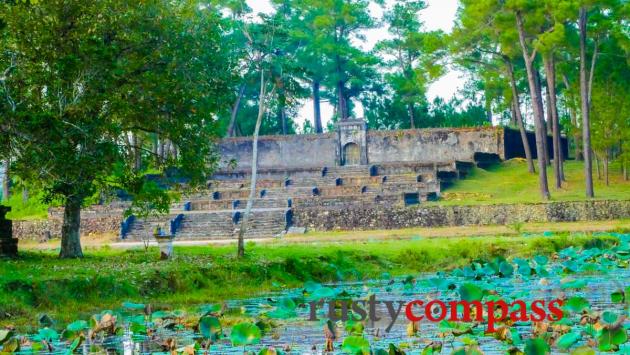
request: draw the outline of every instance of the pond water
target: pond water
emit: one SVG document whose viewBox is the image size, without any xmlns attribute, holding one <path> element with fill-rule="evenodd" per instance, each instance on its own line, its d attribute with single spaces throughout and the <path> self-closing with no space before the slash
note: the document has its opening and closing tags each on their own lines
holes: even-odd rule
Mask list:
<svg viewBox="0 0 630 355">
<path fill-rule="evenodd" d="M 288 289 L 245 300 L 226 301 L 228 312 L 252 319 L 265 319 L 261 337 L 246 332 L 242 336 L 257 344 L 233 346 L 232 327 L 224 325 L 212 345 L 202 339 L 202 330 L 175 312 L 158 312 L 144 316 L 144 305 L 127 304 L 115 313 L 117 331 L 98 330 L 98 321 L 109 317 L 106 311 L 92 323 L 69 326 L 78 333 L 83 332 L 89 340 L 72 343 L 73 334 L 48 334 L 44 331 L 21 339 L 21 353 L 31 353 L 35 350 L 56 353 L 76 353 L 103 352 L 128 354 L 168 352 L 169 348 L 183 353 L 242 354 L 246 351 L 257 353 L 272 346 L 278 353 L 319 354 L 325 349 L 326 338 L 324 328 L 330 328 L 326 321 L 327 306 L 317 312 L 319 321 L 309 321 L 310 310 L 308 302 L 319 298 L 365 300 L 371 296 L 380 301 L 441 300 L 445 302 L 461 299 L 478 291 L 484 302 L 500 298 L 509 302 L 518 299 L 526 301 L 563 299 L 565 307 L 564 320 L 551 325 L 548 331 L 535 333 L 535 325 L 531 321 L 496 325 L 507 328 L 508 338 L 484 333 L 485 324 L 422 321 L 417 324 L 417 332 L 410 337 L 404 306 L 390 332 L 385 331 L 391 321 L 384 303 L 379 303 L 376 308 L 380 321 L 365 321 L 360 328 L 346 329 L 360 322 L 335 322 L 332 327 L 337 336 L 333 341 L 334 353 L 361 351 L 348 342 L 344 347 L 344 340 L 351 337 L 368 342 L 372 350 L 389 348 L 390 344 L 409 354 L 430 354 L 427 344 L 442 344 L 441 353 L 450 354 L 455 350 L 466 346 L 470 355 L 475 349 L 487 354 L 505 354 L 509 349 L 522 351 L 529 346 L 527 340 L 534 337 L 544 339 L 552 353 L 568 352 L 582 346 L 590 346 L 598 352 L 602 342 L 611 342 L 610 352 L 630 353 L 626 335 L 630 326 L 628 306 L 630 279 L 628 235 L 617 235 L 620 239 L 620 245 L 611 249 L 564 249 L 553 260 L 542 256 L 526 259 L 481 261 L 453 271 L 392 278 L 384 274 L 382 279 L 324 285 L 309 282 L 301 289 Z M 575 338 L 562 344 L 569 351 L 561 351 L 555 339 L 567 333 L 575 334 Z M 218 307 L 206 307 L 202 312 L 215 315 L 222 321 Z M 603 339 L 610 333 L 610 340 Z"/>
</svg>

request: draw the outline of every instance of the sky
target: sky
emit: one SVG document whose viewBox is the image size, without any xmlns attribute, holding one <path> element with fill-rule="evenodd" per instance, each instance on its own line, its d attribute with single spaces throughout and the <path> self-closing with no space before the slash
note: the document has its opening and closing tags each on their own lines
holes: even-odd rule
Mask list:
<svg viewBox="0 0 630 355">
<path fill-rule="evenodd" d="M 428 6 L 425 10 L 420 13 L 420 17 L 424 23 L 427 30 L 442 30 L 448 33 L 452 30 L 458 5 L 458 0 L 425 0 Z M 463 86 L 464 82 L 461 72 L 449 68 L 445 75 L 431 85 L 428 90 L 427 96 L 430 101 L 439 96 L 448 100 Z M 374 29 L 365 32 L 366 39 L 365 43 L 358 43 L 363 49 L 368 50 L 372 48 L 374 44 L 387 37 L 386 29 Z M 303 100 L 296 122 L 300 128 L 305 120 L 313 121 L 313 105 L 312 100 Z M 253 9 L 254 13 L 269 13 L 273 11 L 272 7 L 269 0 L 247 0 L 248 5 Z M 333 115 L 333 107 L 324 101 L 321 105 L 321 111 L 324 127 Z M 373 16 L 378 17 L 382 17 L 382 11 L 377 5 L 371 4 L 369 9 Z M 356 105 L 355 116 L 359 117 L 363 117 L 363 109 L 359 102 Z M 391 3 L 396 0 L 387 0 L 386 3 Z"/>
</svg>

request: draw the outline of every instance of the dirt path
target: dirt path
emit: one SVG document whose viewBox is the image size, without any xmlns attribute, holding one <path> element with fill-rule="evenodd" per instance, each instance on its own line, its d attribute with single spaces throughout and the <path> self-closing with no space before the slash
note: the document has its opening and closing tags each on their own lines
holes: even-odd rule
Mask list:
<svg viewBox="0 0 630 355">
<path fill-rule="evenodd" d="M 414 228 L 391 230 L 343 231 L 319 232 L 311 232 L 299 235 L 287 235 L 281 238 L 265 238 L 247 239 L 249 241 L 261 244 L 280 244 L 321 242 L 328 243 L 339 243 L 372 240 L 406 240 L 420 238 L 443 238 L 469 236 L 494 236 L 499 235 L 514 236 L 520 233 L 542 233 L 546 231 L 555 232 L 603 232 L 624 229 L 630 229 L 630 220 L 613 220 L 609 221 L 591 221 L 548 223 L 526 223 L 520 226 L 520 232 L 517 232 L 518 226 L 473 226 L 422 228 Z M 122 242 L 114 235 L 101 235 L 82 237 L 82 245 L 87 248 L 97 248 L 105 246 L 124 249 L 143 248 L 144 242 Z M 236 243 L 236 239 L 175 241 L 175 246 L 222 245 Z M 59 248 L 59 240 L 53 240 L 49 242 L 41 243 L 26 241 L 20 242 L 20 248 L 38 250 Z M 157 245 L 153 240 L 150 245 Z"/>
</svg>

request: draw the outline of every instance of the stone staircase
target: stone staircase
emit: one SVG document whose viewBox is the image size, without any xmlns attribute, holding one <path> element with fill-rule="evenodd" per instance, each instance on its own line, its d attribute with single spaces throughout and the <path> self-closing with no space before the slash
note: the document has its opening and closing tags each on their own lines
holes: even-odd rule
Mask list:
<svg viewBox="0 0 630 355">
<path fill-rule="evenodd" d="M 290 227 L 294 209 L 305 208 L 334 209 L 365 205 L 378 204 L 390 206 L 407 206 L 438 198 L 443 185 L 465 176 L 472 164 L 459 162 L 437 163 L 410 163 L 406 162 L 381 165 L 346 166 L 334 167 L 314 167 L 291 170 L 271 169 L 259 171 L 259 178 L 256 185 L 256 192 L 245 238 L 262 238 L 280 235 Z M 173 206 L 170 216 L 131 221 L 125 240 L 137 240 L 150 236 L 156 225 L 168 231 L 169 221 L 181 214 L 181 222 L 175 234 L 177 240 L 226 239 L 236 238 L 240 225 L 243 221 L 245 209 L 250 191 L 249 171 L 217 171 L 212 180 L 208 181 L 206 189 L 184 197 L 183 201 Z"/>
</svg>

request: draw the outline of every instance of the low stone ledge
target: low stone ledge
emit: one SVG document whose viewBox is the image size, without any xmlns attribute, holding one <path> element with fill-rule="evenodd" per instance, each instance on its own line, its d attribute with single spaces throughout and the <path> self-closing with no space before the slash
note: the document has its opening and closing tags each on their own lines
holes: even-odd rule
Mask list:
<svg viewBox="0 0 630 355">
<path fill-rule="evenodd" d="M 433 227 L 479 225 L 504 225 L 523 222 L 563 222 L 593 220 L 605 220 L 630 218 L 630 200 L 595 200 L 591 201 L 559 202 L 523 204 L 497 204 L 493 205 L 425 206 L 401 207 L 375 205 L 364 207 L 353 206 L 346 208 L 301 208 L 297 205 L 293 212 L 293 225 L 321 231 L 342 230 L 396 229 L 414 227 Z"/>
<path fill-rule="evenodd" d="M 13 221 L 13 237 L 22 240 L 27 240 L 44 241 L 53 238 L 59 238 L 61 235 L 62 219 L 56 218 L 52 218 L 45 220 Z M 86 218 L 82 217 L 81 224 L 81 235 L 97 234 L 102 233 L 118 233 L 120 230 L 120 224 L 122 221 L 122 214 L 110 215 Z"/>
</svg>

